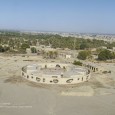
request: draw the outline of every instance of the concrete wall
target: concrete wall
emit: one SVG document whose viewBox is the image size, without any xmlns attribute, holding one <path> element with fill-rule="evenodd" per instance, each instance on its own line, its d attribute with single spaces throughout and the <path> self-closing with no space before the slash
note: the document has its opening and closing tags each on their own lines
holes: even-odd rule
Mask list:
<svg viewBox="0 0 115 115">
<path fill-rule="evenodd" d="M 21 76 L 30 81 L 38 83 L 47 84 L 61 84 L 59 85 L 66 84 L 74 84 L 82 82 L 87 81 L 90 79 L 90 72 L 86 74 L 88 75 L 75 75 L 68 77 L 70 78 L 65 77 L 67 78 L 64 78 L 59 75 L 45 75 L 47 74 L 43 75 L 45 74 L 40 74 L 36 76 L 37 75 L 32 75 L 28 73 L 26 73 L 25 70 L 24 72 L 22 68 L 21 75 Z"/>
<path fill-rule="evenodd" d="M 64 64 L 52 63 L 45 63 L 47 64 L 43 63 L 45 64 L 39 64 L 43 69 L 46 65 L 48 69 L 49 68 L 53 68 L 57 65 L 60 65 L 61 68 L 66 67 L 67 69 L 68 65 L 69 64 Z"/>
</svg>

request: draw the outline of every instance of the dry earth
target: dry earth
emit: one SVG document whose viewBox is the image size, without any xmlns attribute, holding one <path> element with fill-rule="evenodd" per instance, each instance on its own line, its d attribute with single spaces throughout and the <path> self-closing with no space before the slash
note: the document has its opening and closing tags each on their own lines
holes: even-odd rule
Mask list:
<svg viewBox="0 0 115 115">
<path fill-rule="evenodd" d="M 92 73 L 92 75 L 91 79 L 87 82 L 81 83 L 76 85 L 66 86 L 48 85 L 36 84 L 23 79 L 20 74 L 21 70 L 21 68 L 25 65 L 42 62 L 46 61 L 39 57 L 33 56 L 29 57 L 15 56 L 0 56 L 0 115 L 30 115 L 34 114 L 35 115 L 84 115 L 115 115 L 115 64 L 110 63 L 108 64 L 102 63 L 102 65 L 112 71 L 110 72 L 112 73 L 104 74 L 96 74 Z"/>
</svg>

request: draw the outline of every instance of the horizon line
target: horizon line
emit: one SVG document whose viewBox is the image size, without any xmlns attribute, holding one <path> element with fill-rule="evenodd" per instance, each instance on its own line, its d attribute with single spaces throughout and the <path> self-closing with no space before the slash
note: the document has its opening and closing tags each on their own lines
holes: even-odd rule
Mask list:
<svg viewBox="0 0 115 115">
<path fill-rule="evenodd" d="M 79 32 L 75 31 L 77 32 L 73 31 L 54 31 L 50 30 L 52 31 L 46 30 L 34 30 L 20 29 L 8 29 L 4 28 L 6 29 L 0 29 L 0 31 L 4 31 L 15 32 L 26 32 L 35 33 L 36 32 L 37 33 L 39 32 L 43 33 L 41 32 L 48 33 L 52 32 L 53 34 L 53 32 L 58 33 L 68 33 L 81 34 L 95 34 L 108 35 L 115 35 L 115 33 L 108 33 L 104 32 L 106 33 L 98 32 Z"/>
</svg>

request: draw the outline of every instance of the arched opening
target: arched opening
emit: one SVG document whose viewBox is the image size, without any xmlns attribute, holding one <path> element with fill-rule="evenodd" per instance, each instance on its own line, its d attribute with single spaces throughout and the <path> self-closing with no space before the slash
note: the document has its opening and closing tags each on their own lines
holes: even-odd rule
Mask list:
<svg viewBox="0 0 115 115">
<path fill-rule="evenodd" d="M 58 79 L 54 79 L 53 81 L 54 83 L 58 83 Z"/>
<path fill-rule="evenodd" d="M 98 71 L 98 68 L 96 68 L 96 71 Z"/>
<path fill-rule="evenodd" d="M 74 80 L 73 79 L 69 79 L 65 82 L 70 83 Z"/>
<path fill-rule="evenodd" d="M 63 78 L 63 74 L 61 74 L 61 78 Z"/>
<path fill-rule="evenodd" d="M 41 79 L 37 77 L 36 76 L 36 79 L 39 83 Z"/>
<path fill-rule="evenodd" d="M 29 77 L 29 75 L 27 75 L 27 80 Z"/>
<path fill-rule="evenodd" d="M 56 67 L 61 68 L 59 64 L 57 64 Z"/>
<path fill-rule="evenodd" d="M 22 71 L 22 76 L 24 76 L 24 73 Z"/>
<path fill-rule="evenodd" d="M 45 78 L 43 78 L 43 82 L 45 82 Z"/>
<path fill-rule="evenodd" d="M 93 71 L 95 72 L 95 67 Z"/>
<path fill-rule="evenodd" d="M 47 69 L 47 65 L 45 65 L 45 69 Z"/>
</svg>

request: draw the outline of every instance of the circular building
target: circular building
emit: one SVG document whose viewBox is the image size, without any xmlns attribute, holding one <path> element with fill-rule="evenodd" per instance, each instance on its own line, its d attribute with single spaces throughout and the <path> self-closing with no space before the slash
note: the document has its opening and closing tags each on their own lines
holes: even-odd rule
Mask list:
<svg viewBox="0 0 115 115">
<path fill-rule="evenodd" d="M 23 67 L 21 73 L 22 77 L 23 77 L 28 80 L 31 81 L 38 83 L 47 84 L 61 84 L 59 85 L 68 84 L 74 84 L 82 82 L 87 81 L 90 79 L 90 71 L 88 69 L 70 64 L 54 63 L 40 63 L 42 64 L 38 64 L 28 65 Z"/>
</svg>

